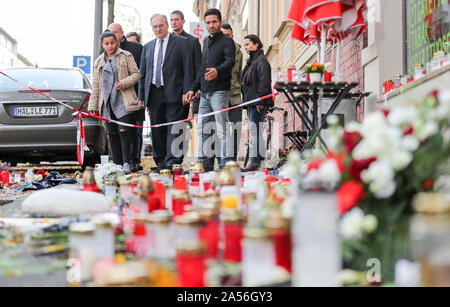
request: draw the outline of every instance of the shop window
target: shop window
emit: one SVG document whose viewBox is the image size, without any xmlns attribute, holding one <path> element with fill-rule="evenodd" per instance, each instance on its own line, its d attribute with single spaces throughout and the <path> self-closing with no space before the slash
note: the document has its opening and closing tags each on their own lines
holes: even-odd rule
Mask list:
<svg viewBox="0 0 450 307">
<path fill-rule="evenodd" d="M 406 18 L 406 48 L 407 70 L 409 75 L 413 75 L 415 64 L 421 64 L 426 65 L 432 58 L 434 53 L 441 50 L 448 54 L 450 50 L 450 0 L 405 0 Z"/>
</svg>

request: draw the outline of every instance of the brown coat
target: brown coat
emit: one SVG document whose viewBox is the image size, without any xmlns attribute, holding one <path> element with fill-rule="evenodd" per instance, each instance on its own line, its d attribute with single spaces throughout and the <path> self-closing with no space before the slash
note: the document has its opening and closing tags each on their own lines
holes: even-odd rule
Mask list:
<svg viewBox="0 0 450 307">
<path fill-rule="evenodd" d="M 121 49 L 117 48 L 116 55 L 118 78 L 123 85 L 123 88 L 121 92 L 124 104 L 127 112 L 134 112 L 140 110 L 141 108 L 138 101 L 134 86 L 140 80 L 140 72 L 131 53 Z M 93 87 L 88 110 L 91 111 L 99 111 L 101 114 L 102 106 L 104 101 L 101 84 L 103 68 L 105 64 L 105 59 L 106 53 L 102 53 L 96 60 L 94 64 Z"/>
</svg>

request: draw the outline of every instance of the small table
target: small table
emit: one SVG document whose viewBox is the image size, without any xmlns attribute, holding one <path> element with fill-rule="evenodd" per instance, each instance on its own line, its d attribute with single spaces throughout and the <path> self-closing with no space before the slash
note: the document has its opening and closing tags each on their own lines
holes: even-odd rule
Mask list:
<svg viewBox="0 0 450 307">
<path fill-rule="evenodd" d="M 318 137 L 327 151 L 329 149 L 320 134 L 326 125 L 328 117 L 333 114 L 344 99 L 351 99 L 355 101 L 356 106 L 360 105 L 362 99 L 369 96 L 372 93 L 363 93 L 359 91 L 352 93 L 349 92 L 360 84 L 355 82 L 350 83 L 342 82 L 328 82 L 324 83 L 318 82 L 313 83 L 305 82 L 291 82 L 287 83 L 283 82 L 277 82 L 274 88 L 278 91 L 284 93 L 288 100 L 288 103 L 292 104 L 295 111 L 299 116 L 303 124 L 307 130 L 307 142 L 293 142 L 298 149 L 303 153 L 310 148 Z M 319 97 L 333 99 L 333 103 L 321 122 L 319 122 Z M 309 110 L 313 117 L 311 121 L 308 115 Z M 294 131 L 292 137 L 298 136 Z M 305 135 L 301 134 L 302 138 Z"/>
</svg>

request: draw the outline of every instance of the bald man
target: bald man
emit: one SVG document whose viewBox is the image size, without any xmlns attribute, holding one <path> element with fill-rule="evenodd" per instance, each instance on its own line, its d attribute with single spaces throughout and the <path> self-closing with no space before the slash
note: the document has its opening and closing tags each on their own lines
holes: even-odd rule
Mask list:
<svg viewBox="0 0 450 307">
<path fill-rule="evenodd" d="M 128 41 L 125 36 L 123 29 L 121 25 L 117 23 L 113 23 L 109 25 L 108 30 L 114 33 L 120 43 L 120 48 L 129 52 L 132 53 L 138 67 L 139 68 L 141 61 L 141 57 L 143 49 L 143 45 L 130 41 Z M 137 154 L 135 163 L 140 171 L 144 168 L 140 165 L 141 154 L 143 143 L 142 137 L 143 129 L 138 129 L 138 143 Z M 137 125 L 142 126 L 145 119 L 145 109 L 142 110 L 135 113 L 137 114 L 136 123 Z M 137 83 L 135 86 L 136 95 L 138 92 L 138 88 L 139 84 Z"/>
</svg>

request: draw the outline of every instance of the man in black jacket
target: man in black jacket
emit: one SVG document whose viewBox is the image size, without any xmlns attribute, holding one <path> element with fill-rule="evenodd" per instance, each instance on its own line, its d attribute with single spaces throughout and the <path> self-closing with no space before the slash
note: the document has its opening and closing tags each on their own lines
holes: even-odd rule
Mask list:
<svg viewBox="0 0 450 307">
<path fill-rule="evenodd" d="M 124 34 L 123 28 L 120 24 L 116 23 L 109 24 L 108 30 L 112 32 L 116 35 L 118 42 L 120 42 L 120 48 L 124 50 L 129 51 L 133 56 L 138 67 L 139 68 L 141 62 L 141 58 L 143 47 L 142 45 L 127 40 Z M 143 129 L 137 129 L 138 141 L 137 143 L 138 147 L 136 159 L 135 163 L 139 170 L 143 169 L 140 164 L 141 154 L 143 143 Z M 145 119 L 145 108 L 140 111 L 136 112 L 136 125 L 142 126 Z M 139 84 L 137 84 L 134 87 L 137 95 L 138 89 Z"/>
<path fill-rule="evenodd" d="M 172 12 L 170 16 L 170 20 L 172 29 L 174 34 L 182 36 L 187 38 L 188 42 L 191 46 L 192 50 L 193 61 L 194 75 L 194 81 L 200 73 L 202 56 L 202 51 L 199 39 L 191 35 L 184 30 L 185 20 L 184 15 L 181 11 L 177 10 Z M 190 104 L 186 104 L 185 110 L 185 114 L 186 118 L 188 117 L 190 108 Z"/>
<path fill-rule="evenodd" d="M 142 106 L 148 106 L 150 113 L 151 124 L 156 125 L 184 119 L 183 96 L 192 85 L 193 79 L 192 57 L 190 47 L 186 38 L 169 33 L 169 26 L 167 17 L 160 14 L 154 14 L 151 19 L 152 28 L 157 38 L 145 45 L 141 61 L 141 79 L 139 85 L 139 100 Z M 183 160 L 183 150 L 174 143 L 182 134 L 179 130 L 183 131 L 183 124 L 174 126 L 153 128 L 152 134 L 154 158 L 159 170 L 169 169 L 175 164 L 181 164 Z"/>
<path fill-rule="evenodd" d="M 211 9 L 206 12 L 204 16 L 208 31 L 210 35 L 205 38 L 203 46 L 203 53 L 201 70 L 191 89 L 186 95 L 187 101 L 192 102 L 192 99 L 198 90 L 202 91 L 199 110 L 200 115 L 221 110 L 229 107 L 232 71 L 235 61 L 235 45 L 232 39 L 224 35 L 221 30 L 222 22 L 222 17 L 220 11 L 216 9 Z M 202 162 L 206 171 L 212 171 L 214 168 L 214 158 L 215 154 L 212 148 L 212 144 L 214 136 L 212 132 L 215 130 L 220 141 L 220 146 L 214 146 L 220 161 L 220 169 L 224 166 L 227 161 L 227 156 L 231 157 L 233 153 L 227 154 L 227 132 L 228 114 L 223 112 L 210 117 L 202 118 L 199 123 L 199 157 Z"/>
</svg>

